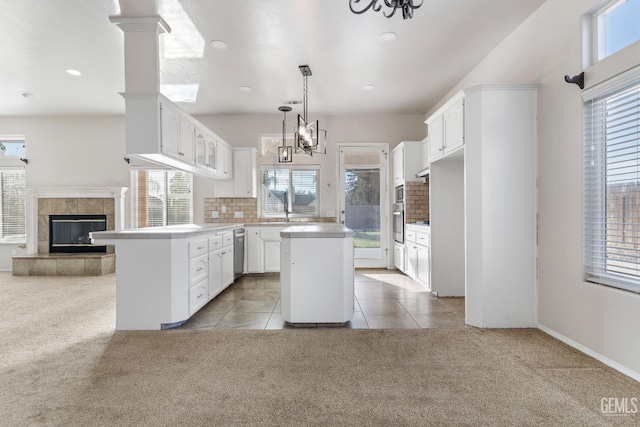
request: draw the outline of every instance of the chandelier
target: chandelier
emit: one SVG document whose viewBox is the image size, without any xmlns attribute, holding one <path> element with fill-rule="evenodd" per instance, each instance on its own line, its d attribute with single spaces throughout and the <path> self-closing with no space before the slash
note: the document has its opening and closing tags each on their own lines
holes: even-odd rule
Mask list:
<svg viewBox="0 0 640 427">
<path fill-rule="evenodd" d="M 308 76 L 312 75 L 309 65 L 301 65 L 299 68 L 303 76 L 303 116 L 299 115 L 295 129 L 295 147 L 297 152 L 303 152 L 312 157 L 313 153 L 322 154 L 326 154 L 326 131 L 319 128 L 319 123 L 317 120 L 313 122 L 308 122 L 307 114 L 308 108 L 307 81 Z"/>
<path fill-rule="evenodd" d="M 422 6 L 424 0 L 420 0 L 420 4 L 415 4 L 415 0 L 382 0 L 387 7 L 391 9 L 390 13 L 383 12 L 383 15 L 388 18 L 392 17 L 398 9 L 402 10 L 403 19 L 411 19 L 413 16 L 413 10 L 417 9 Z M 381 0 L 368 0 L 369 4 L 360 11 L 354 9 L 354 5 L 359 3 L 365 0 L 349 0 L 349 5 L 352 12 L 356 14 L 361 14 L 372 8 L 374 12 L 379 12 L 382 7 Z"/>
</svg>

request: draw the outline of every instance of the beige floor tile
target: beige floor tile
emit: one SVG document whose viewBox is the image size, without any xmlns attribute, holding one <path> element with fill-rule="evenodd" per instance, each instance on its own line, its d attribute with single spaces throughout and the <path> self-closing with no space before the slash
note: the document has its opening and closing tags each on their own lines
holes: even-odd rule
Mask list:
<svg viewBox="0 0 640 427">
<path fill-rule="evenodd" d="M 272 313 L 274 310 L 278 300 L 248 300 L 242 299 L 237 301 L 235 305 L 231 308 L 230 312 L 237 313 Z"/>
<path fill-rule="evenodd" d="M 215 329 L 263 329 L 265 328 L 270 317 L 270 313 L 245 313 L 229 312 L 215 327 Z"/>
<path fill-rule="evenodd" d="M 271 300 L 278 301 L 280 297 L 280 292 L 272 290 L 252 289 L 247 290 L 242 299 L 255 300 Z"/>
<path fill-rule="evenodd" d="M 374 315 L 390 313 L 395 313 L 399 312 L 406 313 L 406 311 L 402 305 L 398 301 L 394 299 L 362 299 L 358 299 L 363 314 L 364 314 L 366 318 L 370 314 Z"/>
<path fill-rule="evenodd" d="M 370 329 L 419 329 L 420 326 L 408 313 L 404 312 L 395 312 L 380 314 L 367 315 L 366 312 L 363 312 L 364 317 Z"/>
<path fill-rule="evenodd" d="M 460 317 L 459 314 L 452 312 L 433 312 L 435 313 L 417 314 L 411 314 L 414 319 L 420 326 L 422 328 L 451 329 L 464 329 L 469 327 L 464 322 L 464 318 Z"/>
</svg>

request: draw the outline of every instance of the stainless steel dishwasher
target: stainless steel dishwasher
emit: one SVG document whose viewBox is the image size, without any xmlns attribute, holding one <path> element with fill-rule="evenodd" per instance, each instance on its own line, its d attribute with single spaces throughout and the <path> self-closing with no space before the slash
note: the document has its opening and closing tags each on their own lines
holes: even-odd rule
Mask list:
<svg viewBox="0 0 640 427">
<path fill-rule="evenodd" d="M 238 278 L 243 274 L 244 268 L 244 250 L 245 228 L 234 229 L 234 281 Z"/>
</svg>

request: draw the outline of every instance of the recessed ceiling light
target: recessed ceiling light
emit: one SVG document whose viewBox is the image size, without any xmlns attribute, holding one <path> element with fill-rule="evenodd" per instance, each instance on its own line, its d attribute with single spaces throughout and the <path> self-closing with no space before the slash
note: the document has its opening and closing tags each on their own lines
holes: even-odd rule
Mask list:
<svg viewBox="0 0 640 427">
<path fill-rule="evenodd" d="M 74 76 L 80 76 L 83 74 L 80 71 L 72 69 L 67 69 L 66 72 L 71 75 Z"/>
<path fill-rule="evenodd" d="M 386 32 L 382 34 L 381 34 L 379 38 L 380 41 L 383 42 L 390 42 L 394 41 L 397 37 L 396 33 L 392 32 Z"/>
<path fill-rule="evenodd" d="M 32 98 L 35 96 L 31 93 L 27 92 L 23 91 L 24 92 L 20 92 L 20 95 L 24 98 Z"/>
<path fill-rule="evenodd" d="M 228 48 L 227 43 L 221 40 L 212 40 L 210 43 L 211 47 L 218 50 L 224 50 Z"/>
<path fill-rule="evenodd" d="M 366 91 L 371 91 L 375 89 L 375 86 L 373 85 L 364 85 L 362 89 Z"/>
<path fill-rule="evenodd" d="M 241 91 L 246 92 L 251 92 L 252 90 L 252 88 L 248 86 L 242 86 L 238 89 Z"/>
</svg>

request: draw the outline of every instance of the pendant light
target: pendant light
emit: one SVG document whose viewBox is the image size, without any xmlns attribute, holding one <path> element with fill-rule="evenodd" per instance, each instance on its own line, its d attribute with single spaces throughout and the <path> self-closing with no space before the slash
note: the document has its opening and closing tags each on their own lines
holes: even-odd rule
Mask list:
<svg viewBox="0 0 640 427">
<path fill-rule="evenodd" d="M 307 65 L 300 65 L 299 68 L 303 76 L 303 115 L 298 115 L 298 119 L 295 130 L 295 143 L 296 151 L 303 152 L 312 157 L 314 153 L 321 154 L 326 154 L 326 131 L 319 128 L 319 121 L 308 122 L 307 116 L 308 106 L 307 81 L 307 77 L 312 75 L 311 68 Z"/>
<path fill-rule="evenodd" d="M 277 109 L 284 114 L 282 125 L 282 145 L 278 147 L 278 163 L 288 163 L 292 162 L 293 158 L 293 151 L 291 146 L 286 145 L 286 113 L 291 111 L 293 109 L 288 106 L 282 106 Z"/>
</svg>

